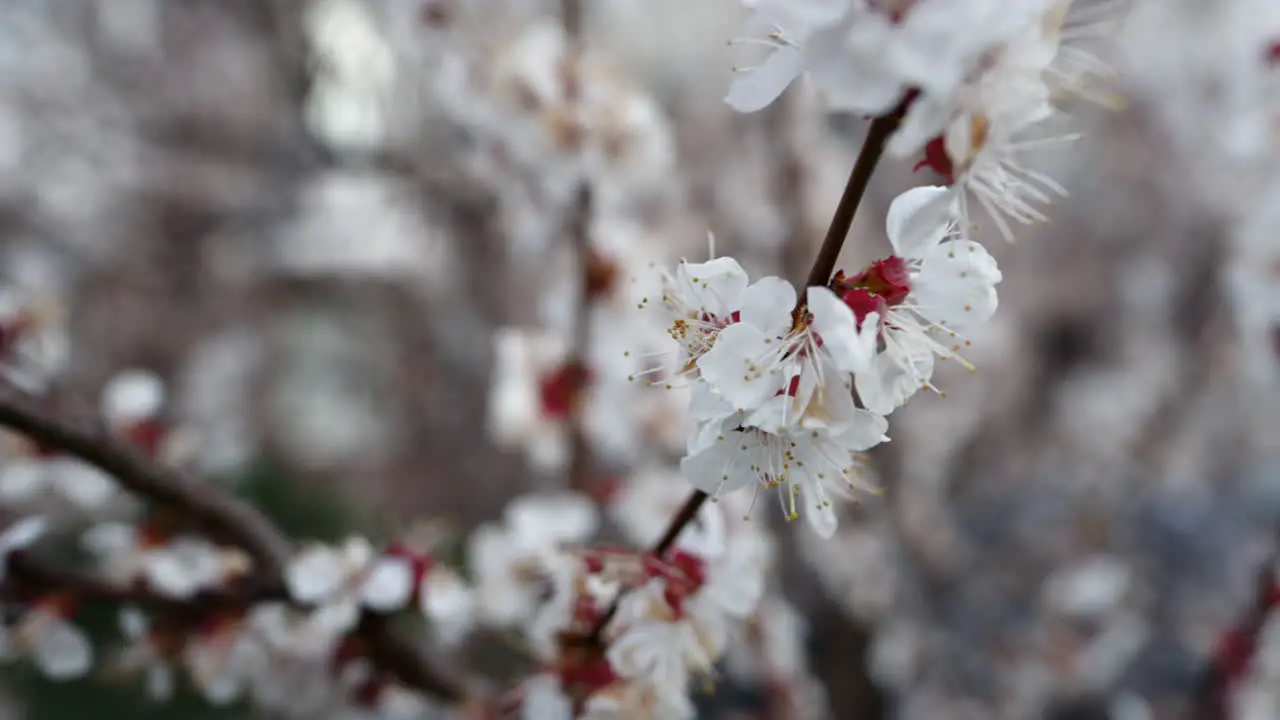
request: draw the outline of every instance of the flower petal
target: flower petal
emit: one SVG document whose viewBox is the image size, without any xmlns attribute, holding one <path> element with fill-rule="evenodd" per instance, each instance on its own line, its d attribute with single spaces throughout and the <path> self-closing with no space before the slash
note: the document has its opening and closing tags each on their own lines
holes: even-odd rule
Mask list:
<svg viewBox="0 0 1280 720">
<path fill-rule="evenodd" d="M 747 323 L 737 323 L 726 328 L 720 333 L 713 348 L 698 360 L 697 365 L 703 377 L 713 390 L 737 409 L 751 410 L 758 407 L 781 387 L 769 373 L 764 361 L 771 355 L 773 339 L 754 326 Z"/>
<path fill-rule="evenodd" d="M 856 373 L 867 367 L 873 359 L 876 350 L 877 332 L 879 317 L 878 313 L 869 313 L 864 319 L 860 331 L 856 317 L 851 308 L 826 287 L 810 287 L 807 292 L 808 309 L 813 318 L 812 327 L 823 340 L 825 353 L 837 370 Z"/>
<path fill-rule="evenodd" d="M 766 277 L 760 279 L 746 288 L 736 309 L 740 311 L 741 321 L 751 324 L 768 336 L 781 336 L 790 329 L 792 322 L 792 312 L 796 304 L 796 292 L 790 283 L 779 277 Z"/>
<path fill-rule="evenodd" d="M 92 662 L 92 647 L 85 634 L 73 625 L 63 621 L 53 621 L 40 630 L 31 650 L 33 662 L 45 675 L 54 680 L 67 680 L 84 675 L 89 669 Z"/>
<path fill-rule="evenodd" d="M 412 564 L 407 559 L 400 557 L 384 557 L 374 561 L 360 588 L 361 599 L 364 605 L 373 610 L 386 613 L 401 609 L 408 603 L 413 591 L 414 580 Z"/>
<path fill-rule="evenodd" d="M 950 188 L 935 186 L 916 187 L 903 193 L 892 201 L 886 220 L 886 231 L 896 254 L 901 257 L 911 259 L 923 257 L 935 248 L 947 234 L 953 222 L 953 208 L 955 196 Z"/>
<path fill-rule="evenodd" d="M 797 48 L 786 46 L 778 48 L 771 53 L 756 67 L 749 70 L 744 70 L 733 80 L 725 100 L 735 110 L 746 113 L 758 111 L 772 103 L 800 75 L 804 68 L 804 56 Z"/>
</svg>

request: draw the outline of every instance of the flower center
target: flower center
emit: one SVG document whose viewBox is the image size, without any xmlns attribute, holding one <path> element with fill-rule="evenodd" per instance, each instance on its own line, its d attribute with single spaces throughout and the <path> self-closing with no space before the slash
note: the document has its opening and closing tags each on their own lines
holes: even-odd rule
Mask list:
<svg viewBox="0 0 1280 720">
<path fill-rule="evenodd" d="M 897 255 L 873 263 L 856 275 L 850 277 L 838 272 L 831 284 L 833 289 L 854 312 L 859 325 L 870 312 L 882 312 L 885 308 L 902 304 L 911 292 L 911 276 L 905 260 Z"/>
</svg>

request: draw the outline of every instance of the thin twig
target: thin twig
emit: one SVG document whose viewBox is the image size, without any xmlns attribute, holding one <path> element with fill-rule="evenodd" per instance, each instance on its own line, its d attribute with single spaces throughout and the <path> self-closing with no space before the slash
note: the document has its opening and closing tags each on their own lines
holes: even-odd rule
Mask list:
<svg viewBox="0 0 1280 720">
<path fill-rule="evenodd" d="M 583 8 L 581 0 L 562 0 L 561 7 L 561 19 L 568 38 L 575 44 L 581 42 L 583 27 Z"/>
<path fill-rule="evenodd" d="M 872 122 L 832 219 L 831 223 L 808 275 L 806 286 L 825 286 L 831 278 L 844 243 L 874 171 L 882 156 L 888 140 L 898 125 L 905 110 L 905 106 L 887 115 L 877 118 Z"/>
<path fill-rule="evenodd" d="M 589 443 L 585 433 L 582 406 L 583 391 L 589 382 L 589 354 L 592 341 L 591 322 L 591 306 L 596 288 L 593 279 L 593 265 L 590 232 L 590 217 L 592 209 L 592 196 L 590 184 L 584 181 L 580 185 L 570 212 L 568 229 L 576 261 L 578 265 L 579 296 L 573 319 L 573 334 L 568 362 L 574 377 L 573 398 L 567 419 L 569 432 L 570 454 L 567 475 L 569 488 L 578 491 L 589 491 L 591 455 Z"/>
<path fill-rule="evenodd" d="M 591 454 L 583 425 L 582 396 L 588 382 L 589 354 L 591 343 L 591 305 L 596 291 L 590 233 L 590 223 L 593 207 L 592 187 L 588 179 L 582 178 L 567 214 L 567 230 L 578 272 L 578 298 L 572 322 L 572 333 L 568 365 L 574 377 L 573 398 L 567 419 L 570 450 L 567 474 L 569 488 L 578 491 L 589 490 Z M 583 52 L 583 9 L 581 0 L 562 0 L 561 12 L 568 45 L 568 61 L 563 71 L 567 104 L 576 105 L 581 97 L 581 67 Z"/>
</svg>

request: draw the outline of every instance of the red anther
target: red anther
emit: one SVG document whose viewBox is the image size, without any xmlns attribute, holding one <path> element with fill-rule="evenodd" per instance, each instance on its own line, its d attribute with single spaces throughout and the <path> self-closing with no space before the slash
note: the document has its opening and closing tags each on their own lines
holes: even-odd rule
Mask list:
<svg viewBox="0 0 1280 720">
<path fill-rule="evenodd" d="M 604 562 L 600 557 L 589 555 L 583 558 L 587 572 L 591 574 L 597 574 L 603 572 L 604 568 Z"/>
</svg>

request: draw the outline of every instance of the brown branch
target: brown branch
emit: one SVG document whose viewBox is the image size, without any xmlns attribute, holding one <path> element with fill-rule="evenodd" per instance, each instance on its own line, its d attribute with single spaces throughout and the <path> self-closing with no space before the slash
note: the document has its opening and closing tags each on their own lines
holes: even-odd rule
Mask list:
<svg viewBox="0 0 1280 720">
<path fill-rule="evenodd" d="M 567 476 L 569 489 L 583 492 L 589 491 L 591 454 L 589 444 L 585 434 L 582 407 L 583 392 L 590 381 L 589 353 L 592 340 L 591 323 L 591 305 L 596 292 L 595 265 L 590 236 L 590 218 L 592 210 L 592 196 L 590 184 L 584 181 L 580 184 L 569 218 L 569 234 L 578 268 L 579 296 L 573 319 L 573 334 L 568 362 L 576 380 L 576 385 L 572 390 L 574 397 L 567 419 L 569 432 L 570 454 Z"/>
<path fill-rule="evenodd" d="M 222 609 L 246 608 L 256 602 L 289 599 L 283 582 L 284 570 L 292 552 L 292 543 L 273 523 L 255 508 L 215 486 L 179 469 L 166 466 L 111 434 L 100 417 L 87 411 L 59 407 L 48 398 L 32 395 L 0 377 L 0 424 L 31 437 L 41 444 L 68 453 L 112 475 L 120 485 L 139 496 L 179 512 L 247 551 L 255 562 L 255 574 L 242 585 L 222 591 L 204 592 L 189 600 L 171 599 L 141 586 L 124 587 L 50 565 L 25 552 L 13 553 L 8 560 L 9 579 L 3 586 L 36 591 L 67 591 L 88 600 L 139 605 L 181 617 L 205 614 Z M 462 702 L 471 695 L 463 684 L 433 665 L 414 646 L 393 631 L 389 617 L 365 611 L 357 631 L 369 644 L 369 655 L 376 665 L 409 686 L 449 701 Z"/>
<path fill-rule="evenodd" d="M 260 573 L 281 578 L 291 552 L 291 543 L 265 516 L 251 506 L 223 492 L 218 487 L 181 470 L 163 465 L 126 441 L 113 436 L 99 416 L 82 408 L 60 408 L 48 398 L 29 393 L 0 377 L 0 424 L 26 435 L 43 445 L 68 453 L 112 475 L 121 486 L 158 504 L 180 512 L 212 530 L 235 540 L 252 558 Z"/>
<path fill-rule="evenodd" d="M 908 102 L 904 102 L 898 109 L 889 114 L 875 119 L 871 124 L 817 256 L 812 264 L 805 286 L 825 286 L 830 279 L 858 208 L 886 146 L 888 140 L 902 119 Z"/>
<path fill-rule="evenodd" d="M 589 491 L 591 454 L 589 444 L 584 431 L 581 402 L 586 385 L 590 382 L 588 361 L 591 342 L 591 304 L 598 289 L 596 279 L 596 265 L 591 246 L 590 223 L 593 207 L 593 195 L 590 181 L 584 177 L 579 184 L 568 212 L 567 229 L 575 260 L 578 264 L 578 299 L 574 314 L 568 366 L 576 379 L 571 391 L 574 395 L 567 420 L 570 450 L 567 474 L 569 488 L 581 492 Z M 568 42 L 568 60 L 564 72 L 567 103 L 573 105 L 580 100 L 583 53 L 583 8 L 581 0 L 562 0 L 561 17 Z"/>
<path fill-rule="evenodd" d="M 562 0 L 561 7 L 561 19 L 568 38 L 576 45 L 581 42 L 583 27 L 583 8 L 581 0 Z"/>
</svg>

